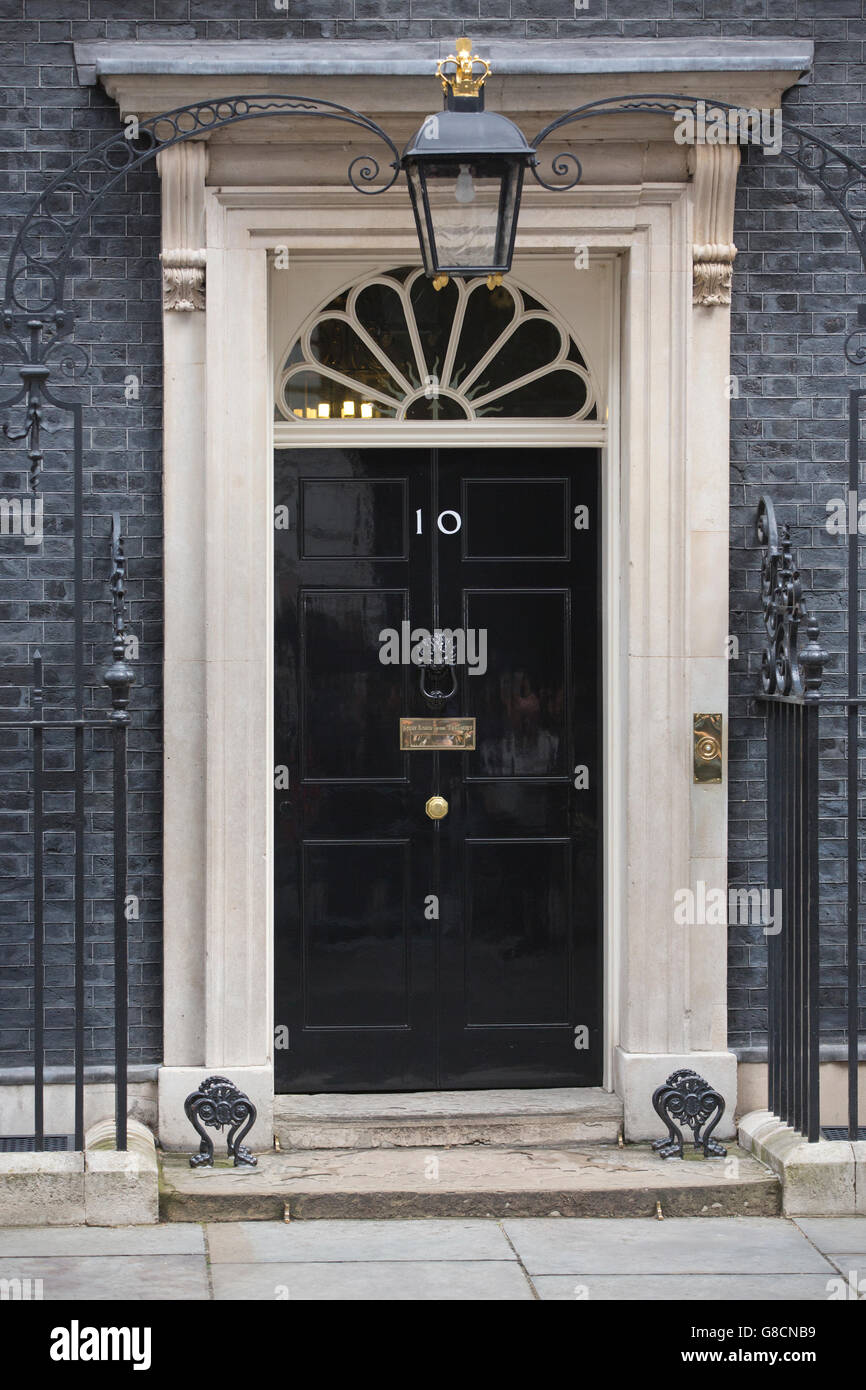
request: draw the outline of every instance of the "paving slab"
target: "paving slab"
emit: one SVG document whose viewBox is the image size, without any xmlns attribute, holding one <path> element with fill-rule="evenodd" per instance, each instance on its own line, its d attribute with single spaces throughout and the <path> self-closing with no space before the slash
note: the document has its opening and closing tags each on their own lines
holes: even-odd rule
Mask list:
<svg viewBox="0 0 866 1390">
<path fill-rule="evenodd" d="M 853 1216 L 849 1217 L 796 1217 L 794 1223 L 825 1255 L 848 1253 L 858 1254 L 863 1258 L 863 1253 L 866 1249 L 866 1216 Z"/>
<path fill-rule="evenodd" d="M 272 1262 L 395 1261 L 449 1261 L 516 1260 L 514 1253 L 499 1225 L 492 1221 L 425 1220 L 349 1221 L 340 1219 L 283 1223 L 260 1222 L 211 1224 L 206 1228 L 211 1265 Z"/>
<path fill-rule="evenodd" d="M 732 1146 L 728 1160 L 661 1160 L 649 1146 L 584 1145 L 571 1149 L 474 1148 L 432 1149 L 314 1150 L 260 1155 L 257 1169 L 236 1169 L 223 1160 L 210 1169 L 191 1169 L 184 1155 L 163 1155 L 161 1198 L 162 1219 L 215 1221 L 282 1220 L 287 1209 L 292 1219 L 338 1218 L 559 1216 L 610 1217 L 656 1216 L 658 1202 L 666 1216 L 776 1215 L 781 1206 L 780 1180 L 762 1164 Z"/>
<path fill-rule="evenodd" d="M 532 1282 L 540 1300 L 575 1301 L 744 1301 L 777 1301 L 781 1302 L 816 1301 L 826 1302 L 828 1298 L 828 1279 L 823 1275 L 778 1274 L 774 1275 L 657 1275 L 632 1275 L 611 1276 L 595 1275 L 579 1280 L 572 1276 L 534 1276 Z"/>
<path fill-rule="evenodd" d="M 22 1257 L 18 1255 L 0 1258 L 0 1278 L 42 1279 L 44 1300 L 110 1301 L 136 1299 L 148 1301 L 186 1300 L 207 1300 L 209 1296 L 205 1258 L 200 1255 L 90 1256 L 81 1257 L 59 1256 Z"/>
<path fill-rule="evenodd" d="M 159 1226 L 126 1227 L 120 1228 L 79 1226 L 60 1228 L 25 1227 L 0 1230 L 0 1259 L 11 1256 L 118 1256 L 203 1255 L 205 1250 L 203 1229 L 197 1224 L 170 1223 Z"/>
<path fill-rule="evenodd" d="M 655 1275 L 661 1273 L 691 1275 L 722 1274 L 825 1274 L 829 1278 L 837 1273 L 829 1261 L 811 1246 L 803 1234 L 787 1221 L 761 1218 L 718 1220 L 711 1224 L 698 1217 L 658 1221 L 623 1220 L 615 1224 L 594 1219 L 549 1221 L 527 1219 L 506 1221 L 503 1227 L 530 1275 L 563 1274 L 586 1277 L 592 1275 Z"/>
<path fill-rule="evenodd" d="M 403 1260 L 370 1262 L 320 1263 L 219 1264 L 211 1268 L 215 1300 L 321 1301 L 346 1300 L 381 1301 L 524 1301 L 533 1299 L 532 1289 L 515 1261 L 443 1261 L 417 1262 Z"/>
</svg>

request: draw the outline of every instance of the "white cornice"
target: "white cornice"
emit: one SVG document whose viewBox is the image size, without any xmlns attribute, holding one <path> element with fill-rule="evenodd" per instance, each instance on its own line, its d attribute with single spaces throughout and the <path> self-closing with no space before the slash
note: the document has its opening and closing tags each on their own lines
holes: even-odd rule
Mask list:
<svg viewBox="0 0 866 1390">
<path fill-rule="evenodd" d="M 93 86 L 104 77 L 122 75 L 296 75 L 427 76 L 435 69 L 435 63 L 454 46 L 448 42 L 405 43 L 284 40 L 280 41 L 116 41 L 74 43 L 74 52 L 80 83 Z M 805 39 L 742 38 L 624 40 L 606 39 L 548 41 L 485 40 L 482 45 L 496 75 L 513 76 L 667 73 L 777 72 L 788 76 L 788 86 L 812 67 L 813 44 Z"/>
<path fill-rule="evenodd" d="M 234 42 L 108 41 L 75 43 L 74 50 L 79 80 L 84 86 L 101 83 L 123 112 L 144 117 L 194 102 L 239 95 L 285 94 L 315 96 L 352 106 L 390 126 L 416 120 L 441 102 L 441 92 L 433 75 L 437 58 L 448 52 L 449 43 L 400 44 L 328 41 Z M 531 113 L 546 120 L 587 101 L 618 95 L 658 92 L 697 96 L 762 108 L 778 106 L 783 92 L 810 71 L 813 45 L 805 40 L 743 38 L 686 40 L 485 41 L 482 46 L 494 69 L 488 84 L 489 106 L 518 117 Z M 636 118 L 631 139 L 647 133 L 646 116 Z M 290 140 L 291 121 L 282 126 Z M 266 139 L 275 138 L 270 122 Z"/>
</svg>

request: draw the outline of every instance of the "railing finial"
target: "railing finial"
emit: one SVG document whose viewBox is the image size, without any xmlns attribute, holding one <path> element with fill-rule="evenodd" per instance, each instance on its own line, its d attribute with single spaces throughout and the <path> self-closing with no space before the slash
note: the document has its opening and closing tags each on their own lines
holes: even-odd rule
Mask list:
<svg viewBox="0 0 866 1390">
<path fill-rule="evenodd" d="M 111 550 L 112 566 L 110 585 L 112 600 L 113 642 L 112 650 L 113 661 L 104 674 L 103 681 L 110 688 L 112 700 L 112 712 L 109 717 L 115 724 L 127 724 L 131 721 L 128 709 L 130 689 L 135 679 L 134 672 L 125 659 L 125 624 L 124 619 L 126 584 L 126 560 L 119 514 L 115 513 L 112 520 Z"/>
<path fill-rule="evenodd" d="M 803 599 L 800 573 L 793 558 L 789 524 L 778 527 L 772 500 L 765 495 L 760 498 L 756 516 L 756 538 L 764 548 L 761 569 L 761 592 L 766 641 L 762 656 L 761 677 L 763 694 L 792 699 L 817 699 L 827 654 L 819 644 L 819 624 Z M 809 641 L 802 654 L 797 650 L 800 624 L 806 624 Z"/>
</svg>

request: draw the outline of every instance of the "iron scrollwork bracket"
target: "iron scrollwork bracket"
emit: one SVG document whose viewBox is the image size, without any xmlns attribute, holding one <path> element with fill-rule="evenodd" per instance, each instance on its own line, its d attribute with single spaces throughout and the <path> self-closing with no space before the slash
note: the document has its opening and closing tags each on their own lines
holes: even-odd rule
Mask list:
<svg viewBox="0 0 866 1390">
<path fill-rule="evenodd" d="M 653 1108 L 668 1129 L 668 1137 L 654 1142 L 652 1146 L 662 1158 L 683 1157 L 683 1134 L 680 1126 L 691 1128 L 695 1149 L 702 1149 L 705 1158 L 726 1156 L 727 1149 L 711 1137 L 725 1111 L 724 1097 L 693 1069 L 680 1069 L 669 1076 L 664 1084 L 655 1089 L 652 1099 Z"/>
<path fill-rule="evenodd" d="M 234 1160 L 234 1166 L 255 1167 L 258 1160 L 242 1142 L 253 1126 L 257 1117 L 257 1110 L 252 1101 L 229 1080 L 219 1076 L 209 1076 L 184 1102 L 185 1113 L 200 1139 L 199 1152 L 189 1159 L 191 1168 L 214 1166 L 214 1143 L 205 1131 L 205 1126 L 221 1131 L 228 1126 L 227 1155 Z"/>
</svg>

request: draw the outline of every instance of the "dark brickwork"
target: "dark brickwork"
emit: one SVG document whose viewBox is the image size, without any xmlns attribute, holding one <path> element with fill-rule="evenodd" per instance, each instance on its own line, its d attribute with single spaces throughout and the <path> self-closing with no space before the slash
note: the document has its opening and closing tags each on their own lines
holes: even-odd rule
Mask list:
<svg viewBox="0 0 866 1390">
<path fill-rule="evenodd" d="M 78 88 L 70 45 L 74 39 L 453 38 L 462 20 L 473 38 L 807 36 L 817 44 L 814 80 L 785 99 L 788 117 L 859 153 L 866 121 L 866 20 L 860 0 L 590 0 L 586 10 L 565 0 L 233 0 L 0 0 L 0 254 L 3 258 L 30 197 L 75 154 L 120 128 L 116 110 L 99 88 Z M 841 222 L 781 159 L 745 157 L 737 208 L 732 370 L 739 378 L 739 398 L 732 402 L 731 603 L 741 657 L 732 663 L 730 743 L 730 881 L 762 885 L 766 867 L 762 721 L 752 701 L 759 639 L 752 519 L 759 492 L 771 489 L 783 519 L 790 519 L 831 658 L 829 683 L 844 680 L 844 540 L 829 536 L 822 526 L 827 498 L 842 495 L 845 479 L 844 390 L 852 380 L 841 350 L 850 302 L 866 288 Z M 150 1062 L 160 1057 L 161 540 L 158 223 L 158 179 L 148 170 L 107 201 L 82 244 L 76 284 L 79 337 L 92 350 L 93 380 L 86 385 L 88 659 L 95 689 L 107 651 L 108 611 L 102 587 L 109 512 L 118 507 L 126 517 L 131 576 L 131 629 L 140 641 L 131 743 L 130 890 L 141 898 L 141 917 L 131 922 L 131 1060 Z M 27 665 L 38 645 L 46 656 L 50 698 L 59 709 L 70 671 L 70 592 L 69 473 L 58 435 L 49 454 L 44 481 L 46 540 L 42 551 L 27 555 L 20 538 L 0 537 L 0 700 L 5 708 L 24 708 Z M 0 745 L 0 876 L 0 1067 L 27 1061 L 31 928 L 29 913 L 26 759 L 8 740 Z M 842 728 L 826 721 L 826 1023 L 841 1028 L 843 993 L 829 978 L 845 959 L 839 900 L 844 880 Z M 94 894 L 88 944 L 89 1058 L 109 1056 L 100 992 L 111 980 L 105 829 L 98 799 L 106 776 L 101 752 L 93 775 L 88 870 Z M 48 1014 L 52 1062 L 66 1057 L 70 1028 L 69 842 L 60 832 L 50 844 Z M 761 929 L 732 927 L 730 954 L 732 1043 L 752 1047 L 765 1037 L 766 973 Z M 25 484 L 21 452 L 3 451 L 0 495 L 15 496 Z M 126 400 L 124 385 L 132 375 L 141 383 L 139 399 Z"/>
</svg>

